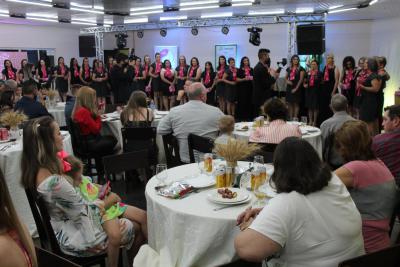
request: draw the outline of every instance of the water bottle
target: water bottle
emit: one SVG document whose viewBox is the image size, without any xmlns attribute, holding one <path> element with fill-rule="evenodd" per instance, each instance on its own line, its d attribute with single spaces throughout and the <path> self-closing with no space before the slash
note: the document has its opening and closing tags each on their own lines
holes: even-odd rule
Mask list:
<svg viewBox="0 0 400 267">
<path fill-rule="evenodd" d="M 154 113 L 154 111 L 156 108 L 156 106 L 153 100 L 151 100 L 150 104 L 150 108 Z"/>
</svg>

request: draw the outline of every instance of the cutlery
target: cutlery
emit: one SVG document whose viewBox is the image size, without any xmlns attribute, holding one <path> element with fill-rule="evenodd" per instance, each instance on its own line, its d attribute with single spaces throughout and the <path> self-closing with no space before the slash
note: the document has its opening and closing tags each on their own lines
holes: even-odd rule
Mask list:
<svg viewBox="0 0 400 267">
<path fill-rule="evenodd" d="M 233 207 L 238 206 L 240 206 L 244 204 L 247 204 L 247 201 L 246 203 L 235 205 L 229 205 L 216 208 L 213 209 L 213 211 L 217 211 Z"/>
<path fill-rule="evenodd" d="M 0 151 L 4 152 L 5 151 L 13 145 L 10 144 L 8 145 L 7 145 L 1 148 Z"/>
</svg>

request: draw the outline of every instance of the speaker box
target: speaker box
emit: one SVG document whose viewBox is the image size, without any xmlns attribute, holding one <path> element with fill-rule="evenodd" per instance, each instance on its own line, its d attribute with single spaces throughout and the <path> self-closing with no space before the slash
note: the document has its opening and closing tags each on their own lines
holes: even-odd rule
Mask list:
<svg viewBox="0 0 400 267">
<path fill-rule="evenodd" d="M 296 34 L 297 38 L 297 50 L 299 55 L 319 55 L 325 53 L 325 26 L 322 24 L 311 24 L 307 25 L 298 25 Z"/>
<path fill-rule="evenodd" d="M 94 57 L 96 56 L 95 37 L 96 36 L 90 35 L 88 36 L 79 36 L 79 57 Z"/>
</svg>

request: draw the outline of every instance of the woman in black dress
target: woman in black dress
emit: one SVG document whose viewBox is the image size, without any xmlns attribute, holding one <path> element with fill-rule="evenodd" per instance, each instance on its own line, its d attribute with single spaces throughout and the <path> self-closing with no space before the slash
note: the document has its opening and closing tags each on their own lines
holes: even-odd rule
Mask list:
<svg viewBox="0 0 400 267">
<path fill-rule="evenodd" d="M 225 113 L 226 109 L 225 98 L 225 84 L 222 80 L 225 72 L 226 72 L 229 67 L 227 65 L 225 56 L 221 55 L 222 56 L 219 56 L 218 62 L 217 73 L 215 83 L 216 81 L 216 95 L 218 99 L 219 107 L 222 112 Z"/>
<path fill-rule="evenodd" d="M 228 59 L 229 67 L 223 76 L 223 80 L 225 83 L 225 98 L 227 105 L 227 114 L 235 117 L 235 107 L 237 99 L 237 69 L 235 66 L 235 59 L 231 58 Z"/>
<path fill-rule="evenodd" d="M 189 80 L 192 82 L 200 82 L 201 76 L 201 72 L 202 72 L 200 67 L 198 58 L 197 57 L 193 57 L 190 62 L 190 67 L 188 71 L 187 80 Z"/>
<path fill-rule="evenodd" d="M 107 60 L 107 64 L 106 69 L 107 67 L 107 73 L 109 78 L 107 84 L 108 92 L 108 96 L 109 94 L 111 104 L 115 104 L 114 97 L 112 80 L 110 79 L 111 75 L 111 71 L 114 65 L 114 58 L 111 56 L 109 56 Z"/>
<path fill-rule="evenodd" d="M 383 118 L 382 116 L 384 101 L 384 91 L 386 87 L 387 83 L 390 79 L 390 75 L 389 74 L 385 69 L 387 62 L 386 57 L 379 57 L 377 58 L 378 66 L 378 75 L 380 76 L 381 82 L 381 86 L 378 97 L 379 102 L 378 111 L 378 116 L 379 122 L 378 124 L 380 128 L 379 128 L 381 131 Z"/>
<path fill-rule="evenodd" d="M 164 109 L 168 111 L 174 106 L 175 102 L 175 91 L 176 93 L 175 86 L 175 73 L 173 69 L 172 68 L 171 63 L 167 58 L 163 63 L 163 67 L 160 73 L 161 80 L 161 84 L 160 84 L 163 96 L 162 97 Z"/>
<path fill-rule="evenodd" d="M 40 87 L 39 88 L 45 87 L 48 88 L 51 80 L 51 72 L 50 68 L 46 66 L 46 64 L 45 60 L 41 59 L 36 69 L 36 75 L 35 75 Z"/>
<path fill-rule="evenodd" d="M 97 66 L 93 71 L 92 78 L 93 82 L 92 83 L 92 88 L 96 90 L 97 100 L 99 105 L 103 107 L 103 104 L 105 107 L 107 91 L 107 86 L 108 74 L 104 66 L 104 64 L 101 60 L 97 62 Z"/>
<path fill-rule="evenodd" d="M 354 100 L 355 90 L 355 76 L 356 72 L 355 67 L 355 60 L 352 56 L 348 56 L 344 58 L 343 63 L 343 67 L 340 80 L 340 84 L 341 94 L 342 94 L 347 98 L 349 105 L 349 109 L 351 113 L 352 114 L 353 114 L 353 110 L 352 105 Z"/>
<path fill-rule="evenodd" d="M 22 86 L 22 84 L 24 81 L 24 71 L 25 67 L 28 63 L 28 60 L 26 59 L 22 59 L 20 63 L 20 68 L 17 72 L 17 81 L 18 85 Z"/>
<path fill-rule="evenodd" d="M 144 92 L 145 86 L 145 74 L 141 64 L 141 59 L 140 57 L 136 57 L 136 58 L 133 75 L 134 79 L 133 77 L 134 86 L 135 90 L 139 90 L 143 92 Z"/>
<path fill-rule="evenodd" d="M 9 60 L 4 60 L 4 68 L 2 71 L 2 78 L 3 80 L 7 80 L 11 79 L 16 81 L 17 79 L 17 69 L 13 67 L 12 62 Z"/>
<path fill-rule="evenodd" d="M 363 81 L 359 80 L 357 85 L 361 90 L 361 97 L 359 115 L 359 119 L 367 123 L 371 135 L 373 136 L 378 133 L 378 119 L 379 97 L 379 93 L 381 86 L 381 82 L 380 78 L 378 74 L 378 64 L 375 58 L 368 58 L 364 63 L 364 68 L 366 75 Z"/>
<path fill-rule="evenodd" d="M 359 118 L 359 110 L 361 98 L 361 90 L 358 85 L 357 87 L 357 82 L 360 78 L 361 80 L 365 79 L 364 75 L 365 77 L 364 63 L 366 59 L 366 57 L 361 57 L 358 61 L 358 66 L 356 70 L 355 76 L 354 80 L 355 79 L 356 86 L 355 87 L 355 93 L 353 101 L 353 117 L 357 119 Z"/>
<path fill-rule="evenodd" d="M 298 118 L 301 100 L 302 94 L 301 96 L 303 82 L 305 75 L 305 69 L 300 66 L 300 60 L 298 55 L 293 55 L 291 58 L 291 66 L 287 68 L 286 81 L 287 85 L 286 90 L 286 100 L 288 104 L 289 108 L 289 113 L 290 119 Z"/>
<path fill-rule="evenodd" d="M 318 121 L 318 126 L 324 121 L 329 118 L 333 115 L 330 105 L 331 97 L 336 94 L 339 82 L 340 77 L 340 73 L 338 69 L 335 65 L 334 58 L 333 54 L 328 54 L 327 56 L 326 65 L 323 71 L 322 75 L 322 82 L 321 86 L 319 103 L 320 103 L 319 109 L 320 109 Z"/>
<path fill-rule="evenodd" d="M 253 119 L 253 114 L 252 116 L 253 110 L 252 104 L 253 84 L 253 68 L 250 67 L 250 63 L 249 58 L 245 56 L 241 60 L 240 65 L 240 69 L 238 69 L 237 78 L 238 83 L 237 84 L 237 98 L 238 102 L 237 111 L 237 121 L 249 121 Z"/>
<path fill-rule="evenodd" d="M 150 85 L 151 76 L 149 75 L 151 64 L 151 60 L 149 55 L 145 55 L 143 59 L 143 77 L 145 78 L 144 82 L 145 86 L 145 91 L 148 97 L 150 97 L 152 100 L 154 96 L 152 95 L 151 84 Z"/>
<path fill-rule="evenodd" d="M 67 66 L 65 65 L 63 56 L 58 58 L 58 63 L 54 70 L 53 74 L 56 79 L 56 88 L 58 91 L 62 102 L 64 102 L 68 91 L 68 90 L 69 70 Z"/>
<path fill-rule="evenodd" d="M 216 74 L 215 73 L 211 62 L 207 61 L 205 64 L 205 70 L 202 72 L 201 79 L 202 84 L 204 85 L 207 91 L 207 98 L 206 102 L 207 104 L 215 106 L 215 95 L 216 97 L 215 91 L 216 91 L 214 86 L 215 84 L 215 78 Z"/>
<path fill-rule="evenodd" d="M 80 70 L 80 78 L 82 85 L 89 86 L 91 85 L 92 79 L 92 70 L 89 65 L 89 61 L 87 57 L 86 56 L 83 60 L 81 69 Z"/>
<path fill-rule="evenodd" d="M 322 75 L 319 70 L 318 63 L 314 58 L 310 63 L 311 67 L 308 73 L 307 77 L 304 81 L 305 95 L 305 105 L 308 110 L 308 120 L 310 125 L 315 126 L 317 125 L 318 111 L 319 113 L 318 106 L 318 96 L 320 89 L 321 79 Z"/>
<path fill-rule="evenodd" d="M 155 62 L 151 65 L 150 69 L 149 74 L 151 77 L 151 87 L 154 94 L 154 98 L 156 106 L 158 110 L 163 110 L 162 97 L 162 92 L 160 86 L 161 81 L 160 74 L 162 68 L 162 64 L 161 60 L 160 53 L 156 53 L 155 56 Z"/>
<path fill-rule="evenodd" d="M 76 58 L 71 58 L 70 63 L 70 70 L 71 74 L 70 81 L 71 87 L 72 85 L 81 84 L 80 75 L 80 67 Z"/>
<path fill-rule="evenodd" d="M 189 67 L 186 62 L 186 60 L 185 56 L 180 56 L 179 59 L 179 66 L 177 66 L 175 70 L 176 80 L 177 100 L 179 102 L 182 104 L 186 102 L 184 87 L 185 81 L 186 81 Z"/>
</svg>

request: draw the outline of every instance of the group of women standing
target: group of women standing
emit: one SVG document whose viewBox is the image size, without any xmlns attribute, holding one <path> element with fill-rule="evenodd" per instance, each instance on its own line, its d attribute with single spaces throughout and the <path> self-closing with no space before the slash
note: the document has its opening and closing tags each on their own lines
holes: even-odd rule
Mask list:
<svg viewBox="0 0 400 267">
<path fill-rule="evenodd" d="M 332 96 L 337 93 L 343 94 L 348 100 L 350 113 L 355 117 L 367 123 L 371 134 L 378 133 L 379 124 L 378 122 L 381 118 L 384 91 L 387 81 L 391 78 L 385 69 L 386 63 L 386 57 L 359 58 L 358 67 L 355 66 L 355 59 L 351 56 L 344 57 L 342 71 L 335 65 L 334 56 L 329 54 L 326 60 L 326 65 L 321 73 L 319 70 L 318 62 L 314 59 L 309 62 L 309 69 L 306 71 L 299 63 L 299 57 L 296 55 L 292 56 L 290 65 L 287 69 L 286 80 L 286 100 L 289 106 L 290 118 L 298 118 L 301 104 L 308 110 L 308 120 L 311 125 L 318 125 L 333 115 L 330 109 L 330 101 Z"/>
</svg>

